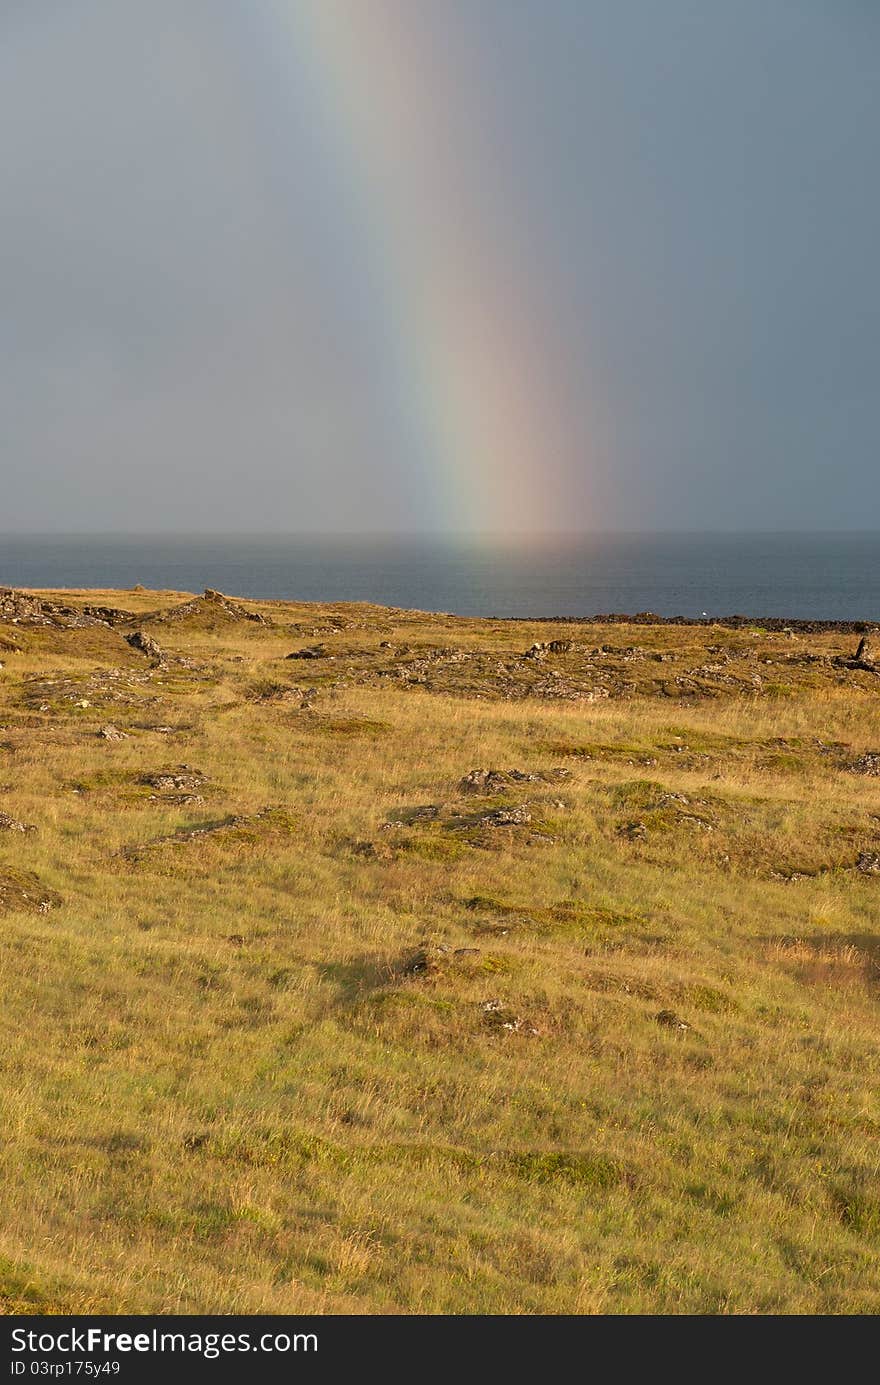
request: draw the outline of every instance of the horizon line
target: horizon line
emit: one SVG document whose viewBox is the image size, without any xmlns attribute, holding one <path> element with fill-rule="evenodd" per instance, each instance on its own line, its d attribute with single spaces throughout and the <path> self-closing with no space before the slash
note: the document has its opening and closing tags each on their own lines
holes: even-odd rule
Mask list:
<svg viewBox="0 0 880 1385">
<path fill-rule="evenodd" d="M 835 526 L 822 528 L 786 527 L 736 528 L 732 527 L 635 528 L 615 527 L 540 530 L 446 529 L 346 530 L 317 529 L 311 530 L 265 529 L 36 529 L 0 530 L 0 540 L 85 538 L 214 539 L 379 539 L 383 540 L 418 539 L 488 539 L 521 540 L 612 537 L 697 536 L 705 537 L 812 536 L 842 535 L 863 536 L 880 535 L 880 527 Z"/>
</svg>

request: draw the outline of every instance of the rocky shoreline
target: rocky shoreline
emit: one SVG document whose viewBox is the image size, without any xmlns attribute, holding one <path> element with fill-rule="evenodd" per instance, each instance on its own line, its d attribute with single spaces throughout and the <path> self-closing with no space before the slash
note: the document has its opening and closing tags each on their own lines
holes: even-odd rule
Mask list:
<svg viewBox="0 0 880 1385">
<path fill-rule="evenodd" d="M 763 631 L 784 633 L 811 634 L 839 633 L 858 634 L 880 630 L 880 621 L 858 620 L 789 619 L 781 617 L 751 617 L 739 614 L 719 617 L 662 616 L 649 611 L 635 614 L 615 613 L 586 616 L 494 616 L 487 619 L 536 624 L 572 624 L 722 627 L 732 629 L 759 628 Z"/>
</svg>

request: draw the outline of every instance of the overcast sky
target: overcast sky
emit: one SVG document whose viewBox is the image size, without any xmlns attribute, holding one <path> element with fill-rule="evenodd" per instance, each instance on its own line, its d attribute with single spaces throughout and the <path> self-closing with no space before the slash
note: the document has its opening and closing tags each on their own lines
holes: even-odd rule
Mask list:
<svg viewBox="0 0 880 1385">
<path fill-rule="evenodd" d="M 872 0 L 75 0 L 0 0 L 0 531 L 867 528 L 880 524 L 880 178 L 880 7 Z"/>
</svg>

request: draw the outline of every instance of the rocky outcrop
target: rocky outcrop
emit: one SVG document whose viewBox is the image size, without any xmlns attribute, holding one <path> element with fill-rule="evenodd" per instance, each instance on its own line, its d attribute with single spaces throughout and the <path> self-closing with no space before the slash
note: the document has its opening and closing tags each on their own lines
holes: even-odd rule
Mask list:
<svg viewBox="0 0 880 1385">
<path fill-rule="evenodd" d="M 501 827 L 527 825 L 532 822 L 532 815 L 527 804 L 523 804 L 510 808 L 498 808 L 480 818 L 480 824 L 487 827 Z"/>
<path fill-rule="evenodd" d="M 109 741 L 118 742 L 129 738 L 127 733 L 120 731 L 114 724 L 107 724 L 99 729 L 97 733 L 98 737 Z"/>
<path fill-rule="evenodd" d="M 164 662 L 167 657 L 156 641 L 151 637 L 142 631 L 138 630 L 124 637 L 131 647 L 160 662 Z"/>
<path fill-rule="evenodd" d="M 202 596 L 183 603 L 168 610 L 152 613 L 146 619 L 154 623 L 174 623 L 180 621 L 219 616 L 225 620 L 245 621 L 266 626 L 272 623 L 267 618 L 257 612 L 252 611 L 239 602 L 211 588 L 206 588 Z"/>
<path fill-rule="evenodd" d="M 558 783 L 571 778 L 571 771 L 565 768 L 537 771 L 486 769 L 478 768 L 468 772 L 459 783 L 459 790 L 462 794 L 473 795 L 492 795 L 506 791 L 511 785 L 525 783 Z"/>
<path fill-rule="evenodd" d="M 47 601 L 32 594 L 8 587 L 0 587 L 0 619 L 14 624 L 52 626 L 67 628 L 82 628 L 99 625 L 110 626 L 130 619 L 130 613 L 118 609 L 87 604 L 79 607 Z"/>
<path fill-rule="evenodd" d="M 207 776 L 190 766 L 184 764 L 168 769 L 160 770 L 142 775 L 139 782 L 146 786 L 162 791 L 192 791 L 202 787 L 208 782 Z"/>
<path fill-rule="evenodd" d="M 521 656 L 526 659 L 544 659 L 548 654 L 555 655 L 569 653 L 573 647 L 573 641 L 564 639 L 545 642 L 536 642 Z"/>
<path fill-rule="evenodd" d="M 286 656 L 287 659 L 318 659 L 331 657 L 327 652 L 324 646 L 322 644 L 306 647 L 293 651 Z"/>
<path fill-rule="evenodd" d="M 868 751 L 856 759 L 849 767 L 849 772 L 869 776 L 880 776 L 880 751 Z"/>
<path fill-rule="evenodd" d="M 851 658 L 840 658 L 833 661 L 837 666 L 855 670 L 859 670 L 880 675 L 880 667 L 877 663 L 873 645 L 867 636 L 863 636 L 859 641 L 856 651 Z"/>
<path fill-rule="evenodd" d="M 0 811 L 0 831 L 7 831 L 19 833 L 32 833 L 37 830 L 35 826 L 28 824 L 16 819 L 4 811 Z"/>
</svg>

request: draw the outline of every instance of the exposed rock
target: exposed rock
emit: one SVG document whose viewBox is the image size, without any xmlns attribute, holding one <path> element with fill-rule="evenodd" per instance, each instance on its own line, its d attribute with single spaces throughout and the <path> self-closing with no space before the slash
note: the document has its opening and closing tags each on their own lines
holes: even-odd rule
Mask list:
<svg viewBox="0 0 880 1385">
<path fill-rule="evenodd" d="M 873 666 L 876 660 L 872 642 L 867 635 L 863 635 L 859 641 L 855 655 L 855 662 Z"/>
<path fill-rule="evenodd" d="M 141 617 L 157 623 L 172 623 L 212 613 L 219 614 L 237 621 L 246 621 L 263 625 L 271 624 L 262 614 L 251 611 L 239 602 L 211 588 L 206 588 L 203 595 L 192 599 L 168 610 L 152 613 L 147 617 Z"/>
<path fill-rule="evenodd" d="M 521 656 L 526 659 L 542 659 L 548 654 L 564 654 L 569 652 L 574 648 L 573 641 L 566 639 L 557 639 L 547 642 L 536 642 Z"/>
<path fill-rule="evenodd" d="M 204 797 L 198 794 L 176 793 L 156 793 L 149 795 L 150 801 L 159 801 L 165 804 L 172 804 L 178 806 L 199 806 L 205 803 Z"/>
<path fill-rule="evenodd" d="M 138 630 L 124 637 L 127 643 L 147 656 L 163 663 L 167 657 L 158 644 L 154 639 L 142 631 Z"/>
<path fill-rule="evenodd" d="M 526 825 L 532 822 L 532 815 L 527 805 L 523 804 L 512 808 L 498 808 L 480 818 L 481 825 L 492 827 Z"/>
<path fill-rule="evenodd" d="M 180 765 L 174 768 L 143 774 L 138 782 L 164 792 L 194 791 L 206 784 L 209 779 L 201 772 L 188 765 Z"/>
<path fill-rule="evenodd" d="M 629 840 L 635 841 L 646 840 L 648 836 L 648 829 L 646 823 L 639 821 L 635 821 L 624 824 L 619 830 L 619 835 Z"/>
<path fill-rule="evenodd" d="M 880 751 L 869 751 L 860 756 L 849 767 L 849 772 L 869 776 L 880 776 Z"/>
<path fill-rule="evenodd" d="M 100 728 L 97 733 L 98 737 L 109 741 L 116 742 L 122 741 L 129 738 L 127 733 L 120 731 L 114 724 L 108 724 Z"/>
<path fill-rule="evenodd" d="M 860 639 L 855 654 L 851 657 L 838 657 L 832 661 L 836 666 L 854 670 L 859 670 L 880 676 L 880 667 L 877 663 L 873 645 L 868 635 L 863 635 Z"/>
<path fill-rule="evenodd" d="M 415 951 L 404 959 L 399 969 L 405 975 L 419 975 L 435 973 L 445 965 L 480 955 L 481 949 L 474 947 L 461 947 L 452 949 L 442 944 L 422 942 Z"/>
<path fill-rule="evenodd" d="M 536 1037 L 540 1034 L 538 1028 L 527 1018 L 516 1014 L 500 1001 L 495 999 L 485 1001 L 480 1004 L 480 1010 L 485 1023 L 492 1029 Z"/>
<path fill-rule="evenodd" d="M 0 811 L 0 831 L 9 831 L 21 833 L 32 833 L 37 831 L 36 827 L 16 819 L 4 811 Z"/>
<path fill-rule="evenodd" d="M 564 768 L 530 772 L 517 769 L 507 770 L 477 768 L 468 772 L 459 783 L 459 791 L 463 794 L 492 795 L 504 791 L 509 785 L 528 782 L 538 782 L 557 783 L 571 778 L 571 771 Z"/>
<path fill-rule="evenodd" d="M 399 816 L 389 820 L 380 826 L 380 830 L 387 831 L 402 827 L 409 827 L 421 822 L 434 821 L 440 819 L 441 811 L 439 805 L 430 804 L 408 809 L 398 809 Z"/>
<path fill-rule="evenodd" d="M 269 623 L 263 615 L 249 610 L 239 602 L 228 597 L 215 589 L 205 588 L 203 596 L 204 601 L 220 607 L 226 614 L 256 623 L 265 624 Z"/>
<path fill-rule="evenodd" d="M 7 620 L 14 624 L 38 625 L 77 628 L 99 625 L 109 626 L 129 618 L 129 613 L 115 608 L 107 608 L 88 604 L 78 607 L 52 602 L 12 588 L 0 587 L 0 620 Z"/>
<path fill-rule="evenodd" d="M 859 854 L 856 864 L 856 869 L 864 875 L 880 875 L 880 852 L 863 852 Z"/>
<path fill-rule="evenodd" d="M 424 943 L 419 946 L 416 951 L 403 962 L 401 969 L 404 975 L 412 975 L 423 974 L 438 971 L 441 961 L 448 955 L 449 949 L 442 945 Z"/>
<path fill-rule="evenodd" d="M 52 624 L 51 620 L 43 608 L 43 603 L 37 598 L 10 588 L 0 588 L 0 618 L 16 623 L 21 622 L 44 624 Z"/>
<path fill-rule="evenodd" d="M 394 853 L 391 847 L 384 841 L 358 840 L 352 843 L 351 848 L 353 854 L 371 860 L 389 861 L 393 859 Z"/>
<path fill-rule="evenodd" d="M 312 659 L 331 658 L 323 644 L 320 644 L 312 646 L 306 647 L 293 651 L 286 656 L 287 659 Z"/>
<path fill-rule="evenodd" d="M 686 1032 L 692 1027 L 685 1021 L 679 1018 L 672 1010 L 664 1009 L 657 1013 L 655 1017 L 656 1022 L 662 1026 L 672 1029 L 679 1032 Z"/>
<path fill-rule="evenodd" d="M 219 836 L 236 833 L 247 839 L 256 834 L 289 833 L 292 829 L 292 819 L 284 808 L 267 806 L 251 814 L 233 814 L 219 820 L 181 828 L 176 831 L 145 842 L 123 846 L 115 855 L 135 863 L 145 858 L 153 851 Z"/>
</svg>

